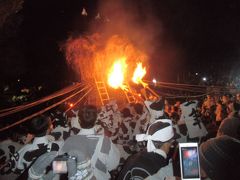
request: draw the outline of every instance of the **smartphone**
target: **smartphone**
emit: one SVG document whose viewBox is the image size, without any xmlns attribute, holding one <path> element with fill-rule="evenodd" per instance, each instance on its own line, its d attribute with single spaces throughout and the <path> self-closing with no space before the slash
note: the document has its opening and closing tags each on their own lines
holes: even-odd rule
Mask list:
<svg viewBox="0 0 240 180">
<path fill-rule="evenodd" d="M 200 170 L 199 155 L 198 148 L 198 144 L 196 143 L 179 143 L 180 164 L 181 170 L 181 179 L 184 180 L 199 180 L 201 179 Z"/>
<path fill-rule="evenodd" d="M 52 164 L 53 172 L 53 173 L 58 174 L 62 174 L 67 173 L 68 169 L 67 168 L 67 162 L 68 158 L 65 156 L 59 156 L 55 158 Z"/>
</svg>

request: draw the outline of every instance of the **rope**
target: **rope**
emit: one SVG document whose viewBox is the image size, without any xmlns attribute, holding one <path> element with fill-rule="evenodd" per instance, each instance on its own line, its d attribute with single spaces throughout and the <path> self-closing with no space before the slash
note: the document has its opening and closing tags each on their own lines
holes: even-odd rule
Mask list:
<svg viewBox="0 0 240 180">
<path fill-rule="evenodd" d="M 40 104 L 44 102 L 48 101 L 54 98 L 61 96 L 70 92 L 77 89 L 78 88 L 84 85 L 81 84 L 74 85 L 77 87 L 74 87 L 72 86 L 59 91 L 49 96 L 43 98 L 37 101 L 24 105 L 22 105 L 11 108 L 0 110 L 0 112 L 4 112 L 0 114 L 0 117 L 2 117 L 18 112 L 29 108 Z"/>
<path fill-rule="evenodd" d="M 86 87 L 77 92 L 58 102 L 46 108 L 35 113 L 20 120 L 12 124 L 7 126 L 0 129 L 0 133 L 1 132 L 17 125 L 27 121 L 28 120 L 29 120 L 41 114 L 42 114 L 47 111 L 55 107 L 71 98 L 78 94 L 84 90 L 89 88 L 90 87 Z M 84 96 L 86 96 L 92 89 L 91 87 L 90 89 L 87 93 L 86 92 Z"/>
<path fill-rule="evenodd" d="M 89 93 L 91 92 L 87 92 L 86 94 L 81 97 L 78 101 L 74 103 L 73 107 L 69 107 L 64 113 L 66 113 L 71 109 L 77 104 Z M 92 91 L 94 89 L 92 88 L 89 90 Z"/>
</svg>

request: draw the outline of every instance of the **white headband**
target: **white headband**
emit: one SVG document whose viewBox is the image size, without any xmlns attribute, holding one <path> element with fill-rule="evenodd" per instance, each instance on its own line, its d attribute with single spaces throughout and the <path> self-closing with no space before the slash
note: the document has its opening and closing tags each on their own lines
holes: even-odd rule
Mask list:
<svg viewBox="0 0 240 180">
<path fill-rule="evenodd" d="M 171 139 L 174 135 L 174 133 L 172 125 L 172 121 L 168 119 L 161 119 L 156 121 L 152 124 L 149 126 L 148 130 L 154 124 L 160 121 L 161 122 L 165 123 L 169 123 L 170 125 L 162 129 L 157 130 L 153 135 L 149 135 L 148 133 L 149 133 L 147 130 L 147 134 L 138 134 L 136 135 L 136 139 L 138 142 L 141 141 L 147 141 L 147 151 L 150 152 L 154 151 L 157 148 L 154 145 L 153 141 L 158 141 L 165 142 Z"/>
</svg>

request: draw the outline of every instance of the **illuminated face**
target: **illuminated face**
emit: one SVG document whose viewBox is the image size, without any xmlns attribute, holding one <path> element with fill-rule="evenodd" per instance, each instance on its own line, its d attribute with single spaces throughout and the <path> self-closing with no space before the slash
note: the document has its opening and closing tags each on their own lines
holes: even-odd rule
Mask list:
<svg viewBox="0 0 240 180">
<path fill-rule="evenodd" d="M 236 96 L 236 100 L 239 101 L 240 101 L 240 94 L 239 92 Z"/>
<path fill-rule="evenodd" d="M 227 96 L 222 96 L 222 102 L 225 103 L 223 104 L 228 103 L 229 99 Z"/>
</svg>

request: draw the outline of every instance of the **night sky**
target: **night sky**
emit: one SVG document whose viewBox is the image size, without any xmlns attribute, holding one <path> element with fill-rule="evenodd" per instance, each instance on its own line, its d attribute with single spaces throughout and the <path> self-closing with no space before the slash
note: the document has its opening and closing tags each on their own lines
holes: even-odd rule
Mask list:
<svg viewBox="0 0 240 180">
<path fill-rule="evenodd" d="M 240 34 L 240 5 L 238 0 L 166 0 L 127 0 L 121 1 L 114 5 L 115 1 L 106 0 L 101 1 L 87 0 L 26 0 L 22 10 L 19 14 L 23 19 L 16 36 L 13 41 L 8 41 L 8 46 L 13 46 L 24 54 L 17 61 L 10 58 L 7 64 L 2 63 L 1 67 L 5 69 L 2 73 L 1 79 L 6 82 L 15 78 L 21 77 L 30 83 L 36 83 L 40 82 L 52 84 L 57 86 L 66 81 L 76 80 L 74 73 L 67 66 L 63 52 L 59 50 L 61 46 L 69 36 L 76 36 L 100 31 L 104 33 L 103 28 L 100 28 L 102 22 L 96 22 L 94 18 L 98 12 L 103 16 L 110 19 L 109 28 L 118 26 L 119 22 L 123 23 L 117 32 L 113 28 L 111 33 L 120 33 L 125 29 L 129 28 L 127 24 L 132 24 L 131 31 L 128 36 L 132 37 L 132 33 L 136 32 L 138 38 L 140 35 L 144 39 L 138 44 L 144 43 L 148 45 L 147 51 L 150 57 L 150 76 L 155 76 L 164 81 L 175 81 L 178 73 L 189 72 L 193 73 L 198 72 L 204 75 L 211 74 L 212 69 L 228 73 L 233 69 L 235 72 L 239 60 Z M 83 7 L 87 10 L 88 16 L 82 16 L 81 13 Z M 131 17 L 130 20 L 126 20 L 123 14 L 127 14 L 127 18 Z M 16 70 L 10 71 L 6 71 L 6 69 L 14 69 L 14 65 Z"/>
</svg>

